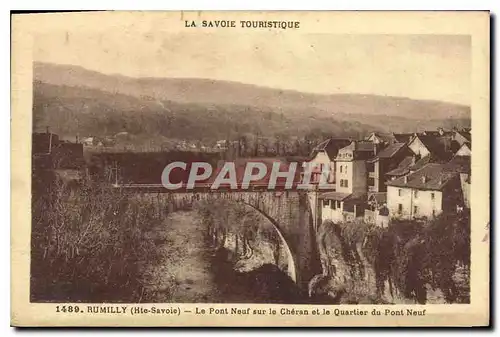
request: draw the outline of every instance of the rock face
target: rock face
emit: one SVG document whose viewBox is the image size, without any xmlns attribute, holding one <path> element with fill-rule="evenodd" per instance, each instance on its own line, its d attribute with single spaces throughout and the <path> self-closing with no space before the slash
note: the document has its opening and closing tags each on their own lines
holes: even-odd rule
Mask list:
<svg viewBox="0 0 500 337">
<path fill-rule="evenodd" d="M 309 283 L 308 296 L 322 303 L 397 304 L 409 304 L 422 303 L 435 304 L 446 303 L 445 297 L 442 291 L 433 287 L 429 284 L 424 284 L 420 292 L 413 294 L 413 299 L 408 298 L 394 285 L 403 280 L 397 280 L 401 272 L 393 268 L 398 268 L 390 256 L 380 255 L 381 247 L 386 248 L 384 254 L 391 250 L 390 245 L 399 244 L 399 238 L 395 237 L 396 242 L 389 240 L 385 241 L 378 231 L 361 223 L 336 224 L 327 220 L 317 230 L 317 241 L 323 273 L 315 275 Z M 460 294 L 466 294 L 470 291 L 465 286 L 468 278 L 467 269 L 458 266 L 453 276 L 456 281 L 457 287 L 462 287 Z M 417 239 L 414 238 L 403 244 L 407 252 L 411 250 L 407 246 L 414 244 Z M 395 246 L 393 254 L 403 254 Z M 458 300 L 467 304 L 465 296 Z M 373 233 L 379 233 L 373 237 Z"/>
<path fill-rule="evenodd" d="M 310 297 L 315 297 L 322 298 L 324 302 L 333 303 L 389 303 L 393 302 L 393 296 L 390 290 L 393 287 L 384 287 L 387 291 L 384 292 L 383 289 L 377 289 L 377 280 L 374 266 L 366 252 L 367 238 L 354 244 L 348 242 L 341 234 L 341 227 L 337 224 L 327 221 L 318 228 L 317 239 L 323 273 L 315 276 L 309 284 L 309 293 Z"/>
</svg>

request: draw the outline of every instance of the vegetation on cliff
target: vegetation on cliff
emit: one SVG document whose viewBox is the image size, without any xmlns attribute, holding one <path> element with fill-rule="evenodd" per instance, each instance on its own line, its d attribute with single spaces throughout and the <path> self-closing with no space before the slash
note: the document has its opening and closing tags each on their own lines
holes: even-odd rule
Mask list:
<svg viewBox="0 0 500 337">
<path fill-rule="evenodd" d="M 458 214 L 444 214 L 433 220 L 423 221 L 395 221 L 387 228 L 382 228 L 362 222 L 352 222 L 340 224 L 324 223 L 320 229 L 319 238 L 329 237 L 328 241 L 338 241 L 337 246 L 320 246 L 320 250 L 336 273 L 333 284 L 338 289 L 343 289 L 347 297 L 346 301 L 361 302 L 367 301 L 379 303 L 387 301 L 391 302 L 398 298 L 408 299 L 420 303 L 427 303 L 429 299 L 429 291 L 440 291 L 443 300 L 448 303 L 469 303 L 470 243 L 470 213 L 466 211 Z M 339 273 L 343 275 L 339 281 Z"/>
</svg>

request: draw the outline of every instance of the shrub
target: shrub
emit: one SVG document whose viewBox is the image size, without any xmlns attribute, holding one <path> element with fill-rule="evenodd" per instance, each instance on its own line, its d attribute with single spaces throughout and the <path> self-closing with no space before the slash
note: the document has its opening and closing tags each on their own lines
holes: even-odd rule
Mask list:
<svg viewBox="0 0 500 337">
<path fill-rule="evenodd" d="M 145 260 L 158 261 L 154 242 L 144 234 L 161 220 L 154 203 L 138 198 L 132 198 L 125 194 L 91 182 L 85 182 L 69 194 L 65 186 L 56 179 L 33 183 L 32 209 L 33 219 L 32 226 L 31 301 L 118 302 L 131 302 L 140 301 L 143 294 L 143 281 L 141 277 L 141 262 Z"/>
</svg>

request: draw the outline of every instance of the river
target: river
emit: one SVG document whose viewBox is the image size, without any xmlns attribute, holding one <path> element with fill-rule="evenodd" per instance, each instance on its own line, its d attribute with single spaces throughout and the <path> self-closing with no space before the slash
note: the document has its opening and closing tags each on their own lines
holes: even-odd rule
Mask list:
<svg viewBox="0 0 500 337">
<path fill-rule="evenodd" d="M 229 253 L 224 249 L 214 251 L 207 242 L 205 238 L 205 228 L 194 211 L 172 212 L 164 221 L 161 227 L 155 229 L 153 235 L 159 251 L 161 259 L 160 263 L 145 264 L 144 275 L 148 282 L 146 289 L 148 302 L 205 303 L 303 303 L 305 299 L 293 281 L 283 272 L 274 265 L 266 264 L 247 272 L 236 272 L 227 257 Z"/>
</svg>

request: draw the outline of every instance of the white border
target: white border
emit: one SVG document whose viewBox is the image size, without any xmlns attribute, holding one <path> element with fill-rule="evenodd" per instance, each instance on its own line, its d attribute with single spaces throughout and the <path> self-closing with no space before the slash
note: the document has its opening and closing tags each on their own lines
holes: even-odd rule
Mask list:
<svg viewBox="0 0 500 337">
<path fill-rule="evenodd" d="M 385 0 L 370 1 L 352 0 L 334 4 L 330 1 L 311 0 L 294 3 L 287 1 L 254 0 L 245 4 L 239 1 L 225 0 L 216 3 L 199 0 L 185 0 L 177 2 L 150 1 L 146 0 L 136 1 L 107 1 L 87 0 L 81 3 L 56 0 L 35 1 L 19 0 L 9 6 L 8 2 L 2 2 L 0 6 L 2 15 L 0 22 L 0 41 L 4 51 L 1 55 L 3 89 L 0 95 L 3 111 L 1 115 L 4 119 L 0 126 L 0 148 L 4 157 L 3 164 L 0 169 L 3 178 L 0 184 L 0 214 L 4 215 L 2 242 L 3 252 L 1 256 L 3 269 L 8 269 L 10 274 L 10 243 L 9 239 L 10 209 L 10 54 L 5 51 L 10 49 L 10 15 L 8 11 L 12 9 L 21 10 L 36 9 L 40 10 L 63 9 L 81 10 L 98 8 L 103 9 L 126 10 L 278 10 L 282 9 L 291 10 L 490 10 L 494 13 L 499 13 L 500 1 L 494 0 L 476 0 L 472 1 L 458 0 L 439 3 L 435 0 L 405 1 L 395 1 Z M 15 330 L 8 328 L 10 319 L 10 275 L 2 278 L 1 284 L 3 293 L 0 309 L 2 320 L 2 336 L 14 334 Z M 190 335 L 193 331 L 169 331 L 169 334 Z M 499 148 L 498 138 L 493 134 L 495 143 L 495 153 L 497 160 Z M 354 334 L 373 333 L 384 333 L 388 331 L 375 331 L 358 331 Z M 498 22 L 495 23 L 493 37 L 497 36 L 498 30 Z M 496 199 L 494 209 L 500 209 L 500 203 Z M 428 331 L 430 335 L 437 333 L 441 334 L 445 331 Z M 495 122 L 495 130 L 499 129 L 498 117 Z M 73 333 L 83 335 L 85 331 L 73 331 Z M 499 88 L 490 94 L 497 96 Z M 259 334 L 266 334 L 271 332 L 258 331 Z M 93 334 L 105 334 L 93 330 Z M 156 333 L 153 331 L 143 331 L 142 333 Z M 128 333 L 137 333 L 136 329 Z M 395 329 L 391 332 L 401 333 Z M 494 266 L 498 267 L 498 259 Z M 491 237 L 493 243 L 496 238 Z M 496 77 L 497 72 L 491 75 Z M 498 56 L 494 55 L 496 61 Z"/>
</svg>

